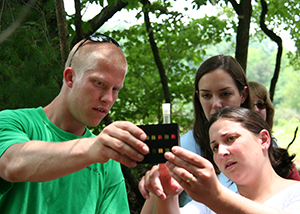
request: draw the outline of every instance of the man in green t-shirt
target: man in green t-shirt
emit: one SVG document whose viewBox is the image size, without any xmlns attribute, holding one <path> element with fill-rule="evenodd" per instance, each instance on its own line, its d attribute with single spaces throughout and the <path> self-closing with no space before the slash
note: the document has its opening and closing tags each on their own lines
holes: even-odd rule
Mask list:
<svg viewBox="0 0 300 214">
<path fill-rule="evenodd" d="M 124 179 L 121 170 L 120 163 L 130 167 L 136 166 L 136 161 L 141 161 L 150 149 L 143 142 L 146 138 L 146 134 L 135 125 L 127 121 L 121 121 L 115 122 L 106 127 L 98 136 L 94 136 L 87 128 L 97 126 L 107 114 L 116 100 L 120 89 L 122 88 L 127 68 L 127 61 L 118 43 L 113 39 L 104 35 L 92 35 L 74 46 L 68 57 L 63 75 L 64 80 L 60 93 L 50 104 L 44 107 L 13 110 L 5 110 L 0 113 L 0 213 L 10 214 L 37 213 L 62 213 L 67 214 L 90 213 L 129 213 L 129 210 Z"/>
</svg>

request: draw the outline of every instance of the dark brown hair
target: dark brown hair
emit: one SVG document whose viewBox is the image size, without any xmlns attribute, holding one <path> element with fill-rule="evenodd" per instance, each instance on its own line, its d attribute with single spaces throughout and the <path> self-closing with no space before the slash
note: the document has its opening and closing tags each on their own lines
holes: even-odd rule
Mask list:
<svg viewBox="0 0 300 214">
<path fill-rule="evenodd" d="M 251 95 L 253 96 L 257 96 L 260 99 L 267 103 L 266 109 L 267 113 L 266 121 L 268 124 L 271 130 L 272 130 L 273 125 L 273 121 L 275 110 L 274 106 L 270 98 L 269 93 L 267 89 L 263 84 L 259 83 L 260 82 L 249 81 L 249 87 L 251 91 Z"/>
<path fill-rule="evenodd" d="M 245 73 L 239 63 L 231 56 L 218 55 L 210 58 L 203 62 L 199 68 L 196 74 L 194 84 L 194 97 L 193 95 L 194 113 L 195 119 L 193 129 L 193 133 L 195 140 L 199 146 L 201 150 L 201 155 L 211 161 L 213 161 L 212 153 L 210 149 L 206 144 L 209 140 L 207 124 L 208 121 L 205 115 L 197 94 L 199 91 L 198 84 L 203 75 L 217 69 L 221 69 L 228 72 L 233 78 L 241 95 L 246 85 L 249 91 L 247 98 L 241 106 L 247 108 L 253 108 L 253 105 L 248 84 Z"/>
<path fill-rule="evenodd" d="M 271 141 L 271 144 L 268 149 L 268 153 L 271 164 L 274 169 L 278 175 L 284 178 L 288 176 L 289 172 L 292 171 L 293 164 L 292 160 L 294 159 L 295 155 L 290 156 L 287 150 L 282 148 L 278 148 L 273 146 L 274 140 L 271 136 L 271 131 L 266 121 L 256 112 L 252 110 L 244 108 L 238 107 L 231 107 L 227 106 L 222 109 L 218 112 L 213 115 L 210 120 L 208 126 L 210 128 L 212 124 L 221 118 L 224 118 L 234 122 L 239 123 L 243 127 L 252 133 L 257 135 L 262 131 L 260 130 L 266 129 L 269 133 Z M 209 147 L 209 143 L 205 146 Z M 213 163 L 216 168 L 217 166 Z"/>
</svg>

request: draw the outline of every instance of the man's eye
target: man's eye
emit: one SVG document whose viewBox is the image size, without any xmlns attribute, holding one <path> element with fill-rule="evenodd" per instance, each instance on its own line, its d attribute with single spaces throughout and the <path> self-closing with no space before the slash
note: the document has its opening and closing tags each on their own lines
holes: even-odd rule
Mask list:
<svg viewBox="0 0 300 214">
<path fill-rule="evenodd" d="M 103 85 L 103 83 L 98 81 L 96 81 L 96 85 L 97 84 L 101 86 Z"/>
<path fill-rule="evenodd" d="M 116 88 L 113 88 L 114 93 L 115 92 L 118 92 L 120 90 Z"/>
</svg>

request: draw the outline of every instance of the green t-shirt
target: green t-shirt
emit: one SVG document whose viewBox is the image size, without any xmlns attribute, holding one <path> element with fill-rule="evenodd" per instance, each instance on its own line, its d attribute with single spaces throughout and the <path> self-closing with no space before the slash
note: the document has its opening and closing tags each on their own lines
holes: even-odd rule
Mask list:
<svg viewBox="0 0 300 214">
<path fill-rule="evenodd" d="M 66 214 L 82 214 L 103 213 L 107 214 L 114 213 L 118 214 L 125 213 L 129 213 L 129 209 L 124 178 L 121 169 L 120 164 L 115 161 L 111 160 L 106 163 L 102 164 L 97 163 L 77 172 L 52 181 L 44 182 L 22 182 L 12 183 L 0 178 L 0 213 L 7 214 L 57 214 L 61 213 Z M 41 107 L 38 108 L 13 110 L 5 110 L 0 113 L 0 157 L 5 152 L 8 147 L 16 143 L 25 142 L 32 140 L 38 140 L 50 142 L 61 142 L 79 138 L 95 137 L 87 128 L 84 136 L 80 137 L 64 131 L 60 129 L 49 120 Z"/>
</svg>

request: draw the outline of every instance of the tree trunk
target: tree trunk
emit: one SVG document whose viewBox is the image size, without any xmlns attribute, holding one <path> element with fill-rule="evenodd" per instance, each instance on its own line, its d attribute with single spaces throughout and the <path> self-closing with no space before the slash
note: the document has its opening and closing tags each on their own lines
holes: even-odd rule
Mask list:
<svg viewBox="0 0 300 214">
<path fill-rule="evenodd" d="M 70 49 L 69 40 L 68 29 L 66 17 L 66 13 L 64 8 L 64 4 L 63 0 L 55 0 L 55 4 L 57 21 L 58 29 L 59 33 L 59 37 L 60 47 L 61 57 L 62 67 L 64 67 L 64 64 L 67 59 Z"/>
<path fill-rule="evenodd" d="M 81 8 L 81 4 L 80 0 L 74 0 L 75 6 L 75 24 L 76 36 L 78 39 L 79 40 L 83 39 L 84 35 L 83 37 L 82 23 Z"/>
<path fill-rule="evenodd" d="M 252 9 L 251 0 L 241 0 L 239 5 L 235 0 L 229 0 L 238 15 L 239 20 L 238 24 L 236 40 L 236 48 L 235 57 L 236 59 L 240 64 L 246 73 L 247 61 L 248 49 L 249 41 L 249 37 L 250 21 L 252 14 Z"/>
</svg>

